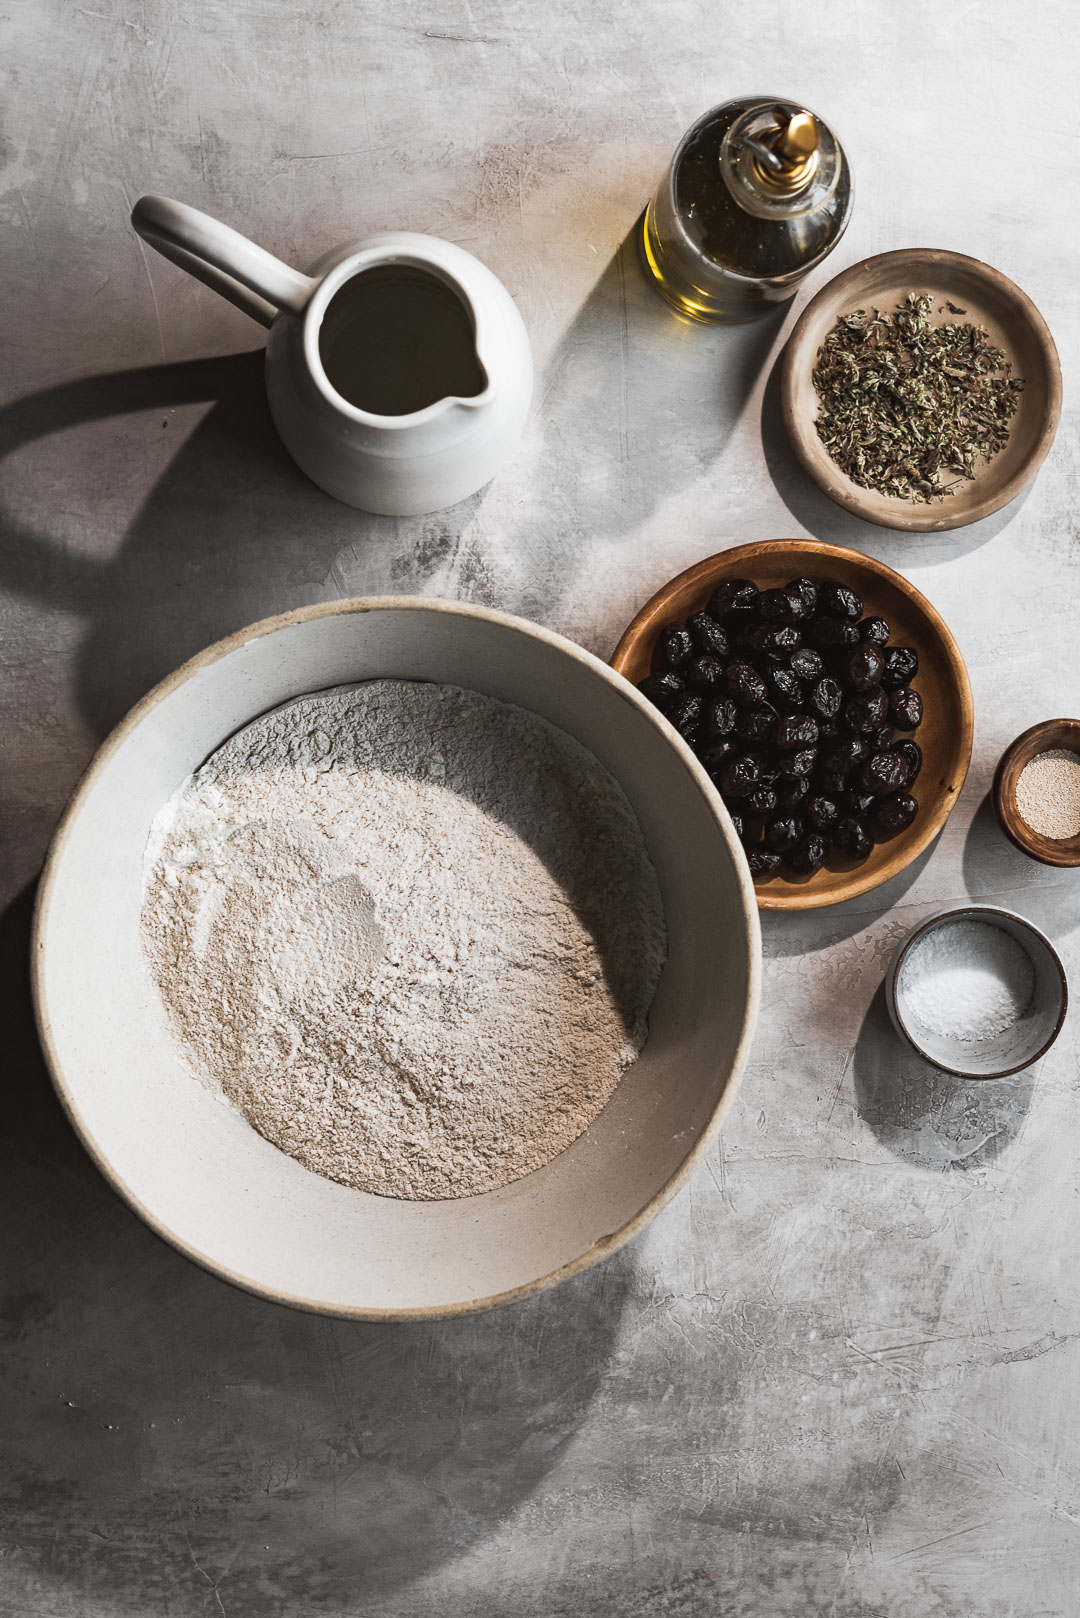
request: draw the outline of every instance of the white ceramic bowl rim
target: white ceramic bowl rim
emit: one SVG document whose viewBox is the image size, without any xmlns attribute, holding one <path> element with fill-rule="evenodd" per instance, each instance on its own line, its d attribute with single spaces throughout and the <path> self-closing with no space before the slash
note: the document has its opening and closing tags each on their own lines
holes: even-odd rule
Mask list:
<svg viewBox="0 0 1080 1618">
<path fill-rule="evenodd" d="M 518 1301 L 572 1277 L 618 1250 L 648 1225 L 681 1188 L 714 1143 L 735 1093 L 749 1053 L 759 1008 L 761 967 L 760 923 L 752 880 L 727 810 L 700 763 L 675 730 L 634 687 L 599 658 L 565 637 L 515 616 L 466 603 L 425 597 L 377 596 L 318 603 L 260 620 L 209 646 L 184 663 L 142 698 L 106 738 L 77 784 L 52 838 L 38 888 L 31 934 L 31 977 L 36 1021 L 43 1050 L 57 1095 L 82 1145 L 108 1183 L 158 1236 L 209 1272 L 247 1292 L 297 1308 L 341 1318 L 393 1321 L 454 1317 Z M 665 738 L 699 786 L 705 803 L 725 842 L 738 855 L 733 863 L 748 934 L 747 992 L 741 1014 L 728 1080 L 705 1126 L 669 1179 L 631 1219 L 555 1270 L 499 1294 L 447 1304 L 389 1309 L 338 1306 L 282 1292 L 233 1272 L 177 1235 L 136 1196 L 104 1155 L 83 1120 L 54 1043 L 44 987 L 44 963 L 50 899 L 70 829 L 99 774 L 147 713 L 199 670 L 255 640 L 302 621 L 339 615 L 418 609 L 458 615 L 497 624 L 534 637 L 580 662 L 609 685 Z"/>
<path fill-rule="evenodd" d="M 940 1071 L 972 1081 L 997 1080 L 1024 1071 L 1046 1054 L 1058 1037 L 1068 1011 L 1068 987 L 1065 969 L 1057 951 L 1047 936 L 1033 923 L 1018 913 L 998 906 L 970 904 L 947 908 L 926 919 L 903 940 L 891 961 L 887 976 L 890 992 L 891 1009 L 898 1027 L 916 1053 Z M 979 1073 L 947 1065 L 923 1047 L 903 1018 L 899 998 L 895 991 L 905 961 L 912 947 L 929 933 L 946 924 L 968 917 L 979 919 L 1005 918 L 1030 935 L 1044 950 L 1060 981 L 1060 1005 L 1053 1027 L 1039 1048 L 1020 1063 L 988 1073 Z"/>
</svg>

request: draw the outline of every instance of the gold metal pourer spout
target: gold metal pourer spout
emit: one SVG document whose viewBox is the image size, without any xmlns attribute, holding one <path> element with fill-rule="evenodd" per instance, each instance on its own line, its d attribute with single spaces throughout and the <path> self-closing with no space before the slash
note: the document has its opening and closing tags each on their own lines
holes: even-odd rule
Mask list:
<svg viewBox="0 0 1080 1618">
<path fill-rule="evenodd" d="M 818 166 L 819 129 L 816 119 L 809 112 L 787 108 L 776 108 L 773 113 L 777 121 L 774 127 L 746 140 L 751 150 L 755 180 L 767 191 L 780 195 L 792 195 L 804 189 L 813 179 Z"/>
</svg>

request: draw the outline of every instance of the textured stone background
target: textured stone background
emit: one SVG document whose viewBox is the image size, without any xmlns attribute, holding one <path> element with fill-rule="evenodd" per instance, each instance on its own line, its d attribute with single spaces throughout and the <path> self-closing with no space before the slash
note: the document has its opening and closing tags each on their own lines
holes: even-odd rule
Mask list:
<svg viewBox="0 0 1080 1618">
<path fill-rule="evenodd" d="M 973 896 L 1014 905 L 1050 929 L 1080 984 L 1080 876 L 1032 867 L 998 837 L 985 797 L 1002 746 L 1036 718 L 1080 711 L 1076 527 L 1078 429 L 1068 384 L 1076 353 L 1075 15 L 1068 2 L 861 0 L 737 7 L 728 0 L 307 0 L 16 0 L 4 13 L 3 315 L 2 747 L 4 932 L 0 1318 L 0 1614 L 49 1618 L 502 1618 L 788 1615 L 1015 1618 L 1076 1613 L 1080 1570 L 1078 1074 L 1074 1020 L 1042 1067 L 1013 1081 L 966 1089 L 905 1057 L 887 1031 L 878 984 L 894 940 L 937 904 Z M 460 596 L 526 613 L 607 654 L 629 614 L 661 581 L 704 553 L 750 539 L 802 533 L 853 543 L 906 571 L 945 613 L 969 661 L 978 713 L 974 768 L 939 846 L 885 889 L 837 910 L 765 922 L 766 982 L 759 1038 L 721 1148 L 633 1249 L 553 1294 L 481 1319 L 390 1328 L 309 1319 L 231 1291 L 162 1246 L 104 1187 L 52 1101 L 29 1021 L 24 962 L 31 891 L 58 811 L 94 748 L 131 702 L 190 652 L 257 616 L 307 602 L 379 590 Z M 989 522 L 945 537 L 901 538 L 840 515 L 796 471 L 779 433 L 775 363 L 791 320 L 726 332 L 683 328 L 643 283 L 627 237 L 679 134 L 710 103 L 755 89 L 803 98 L 836 121 L 857 172 L 856 216 L 820 281 L 864 254 L 904 245 L 952 246 L 993 261 L 1036 298 L 1058 339 L 1066 372 L 1066 416 L 1052 456 L 1029 495 Z M 262 399 L 258 328 L 139 245 L 126 223 L 130 203 L 149 188 L 204 206 L 300 264 L 342 239 L 397 225 L 446 235 L 484 258 L 516 295 L 535 341 L 540 377 L 534 422 L 518 459 L 482 494 L 437 518 L 372 519 L 333 503 L 296 473 L 275 442 Z"/>
</svg>

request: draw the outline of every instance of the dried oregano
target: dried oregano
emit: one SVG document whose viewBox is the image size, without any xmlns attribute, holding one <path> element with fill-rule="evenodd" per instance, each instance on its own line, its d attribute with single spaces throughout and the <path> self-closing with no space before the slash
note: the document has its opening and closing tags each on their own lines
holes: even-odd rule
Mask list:
<svg viewBox="0 0 1080 1618">
<path fill-rule="evenodd" d="M 968 323 L 932 324 L 933 297 L 912 293 L 891 313 L 859 311 L 840 317 L 820 348 L 812 379 L 821 401 L 816 430 L 833 460 L 855 483 L 883 494 L 922 503 L 951 494 L 961 482 L 974 478 L 977 461 L 988 460 L 1004 446 L 1024 381 L 1013 376 L 1005 350 L 991 346 L 985 327 Z M 950 314 L 961 315 L 967 311 L 947 303 Z"/>
</svg>

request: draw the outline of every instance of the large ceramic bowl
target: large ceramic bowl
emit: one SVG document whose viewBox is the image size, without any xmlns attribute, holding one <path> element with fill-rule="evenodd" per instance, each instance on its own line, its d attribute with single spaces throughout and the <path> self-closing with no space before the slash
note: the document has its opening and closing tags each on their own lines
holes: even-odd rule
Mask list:
<svg viewBox="0 0 1080 1618">
<path fill-rule="evenodd" d="M 58 1092 L 82 1140 L 107 1178 L 153 1229 L 212 1272 L 275 1300 L 339 1315 L 396 1318 L 465 1312 L 526 1295 L 596 1262 L 636 1233 L 672 1196 L 713 1141 L 742 1069 L 757 1010 L 760 944 L 754 893 L 726 811 L 690 752 L 628 682 L 573 644 L 525 622 L 465 605 L 419 599 L 374 598 L 308 608 L 254 625 L 198 655 L 149 694 L 108 739 L 86 774 L 58 830 L 41 885 L 33 942 L 35 995 L 41 1035 Z M 375 677 L 437 680 L 470 688 L 534 711 L 582 742 L 619 780 L 636 812 L 659 877 L 670 946 L 642 1055 L 583 1136 L 545 1167 L 497 1191 L 456 1201 L 412 1202 L 375 1196 L 325 1180 L 277 1150 L 191 1076 L 170 1038 L 140 953 L 139 924 L 143 855 L 151 820 L 183 779 L 241 725 L 298 694 Z"/>
</svg>

